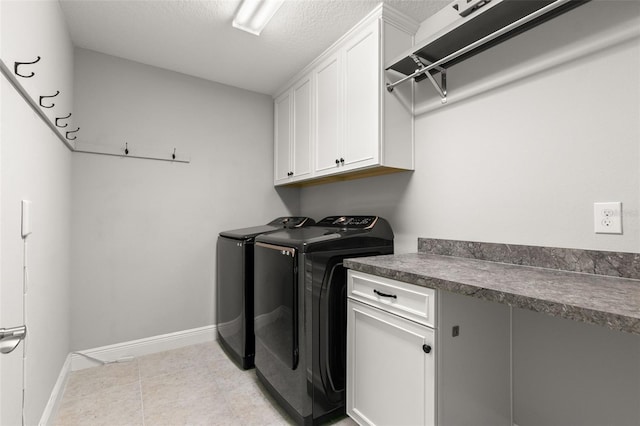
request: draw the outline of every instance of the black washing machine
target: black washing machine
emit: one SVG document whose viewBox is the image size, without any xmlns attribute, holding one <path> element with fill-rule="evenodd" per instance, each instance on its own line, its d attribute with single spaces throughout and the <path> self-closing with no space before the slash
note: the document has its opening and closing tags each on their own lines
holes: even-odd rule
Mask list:
<svg viewBox="0 0 640 426">
<path fill-rule="evenodd" d="M 289 229 L 258 236 L 254 246 L 255 365 L 258 378 L 286 411 L 301 425 L 314 425 L 345 414 L 346 348 L 346 318 L 347 314 L 346 271 L 342 263 L 345 258 L 389 254 L 393 253 L 393 232 L 387 221 L 375 216 L 332 216 L 323 219 L 315 225 L 299 229 Z"/>
<path fill-rule="evenodd" d="M 253 316 L 253 276 L 253 248 L 254 240 L 257 235 L 281 230 L 285 228 L 297 228 L 316 223 L 312 219 L 305 217 L 280 217 L 265 225 L 242 229 L 220 232 L 217 244 L 216 323 L 218 341 L 230 358 L 243 369 L 253 368 L 254 349 Z"/>
</svg>

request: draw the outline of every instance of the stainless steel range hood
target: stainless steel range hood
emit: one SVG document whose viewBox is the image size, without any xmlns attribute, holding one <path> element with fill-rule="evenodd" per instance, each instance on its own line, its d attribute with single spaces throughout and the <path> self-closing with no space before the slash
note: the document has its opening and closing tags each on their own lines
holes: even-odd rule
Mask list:
<svg viewBox="0 0 640 426">
<path fill-rule="evenodd" d="M 424 39 L 388 65 L 385 69 L 397 71 L 405 76 L 394 82 L 387 84 L 387 90 L 392 91 L 395 86 L 411 79 L 418 81 L 428 78 L 446 102 L 446 69 L 476 54 L 580 5 L 590 0 L 456 0 L 438 15 L 451 15 L 452 20 Z M 437 83 L 434 76 L 441 73 L 441 84 Z"/>
</svg>

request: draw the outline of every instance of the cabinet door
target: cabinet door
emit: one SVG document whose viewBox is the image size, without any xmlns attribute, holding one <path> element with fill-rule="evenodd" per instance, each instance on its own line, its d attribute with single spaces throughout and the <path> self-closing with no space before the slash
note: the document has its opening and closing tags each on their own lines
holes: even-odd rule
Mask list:
<svg viewBox="0 0 640 426">
<path fill-rule="evenodd" d="M 315 137 L 316 141 L 315 160 L 315 172 L 321 174 L 335 172 L 339 167 L 339 149 L 341 141 L 341 133 L 340 129 L 341 123 L 341 104 L 339 70 L 339 55 L 334 55 L 314 70 L 315 76 L 315 103 L 316 127 Z"/>
<path fill-rule="evenodd" d="M 351 169 L 371 164 L 377 164 L 379 159 L 380 87 L 381 66 L 380 61 L 379 21 L 375 21 L 361 32 L 344 47 L 344 99 L 345 135 L 342 156 L 345 160 L 343 169 Z"/>
<path fill-rule="evenodd" d="M 311 152 L 312 130 L 312 115 L 311 78 L 309 76 L 297 84 L 293 90 L 293 135 L 292 156 L 293 160 L 292 169 L 294 178 L 299 178 L 307 176 L 311 174 Z"/>
<path fill-rule="evenodd" d="M 284 95 L 275 100 L 274 107 L 275 120 L 274 138 L 275 142 L 274 167 L 274 180 L 275 184 L 286 182 L 290 179 L 289 173 L 292 171 L 290 165 L 291 151 L 290 153 L 291 141 L 291 91 L 287 91 Z"/>
<path fill-rule="evenodd" d="M 348 304 L 347 367 L 347 414 L 363 425 L 433 425 L 435 421 L 435 353 L 433 349 L 427 354 L 423 349 L 423 345 L 434 346 L 434 333 L 432 329 L 383 311 L 349 299 Z"/>
</svg>

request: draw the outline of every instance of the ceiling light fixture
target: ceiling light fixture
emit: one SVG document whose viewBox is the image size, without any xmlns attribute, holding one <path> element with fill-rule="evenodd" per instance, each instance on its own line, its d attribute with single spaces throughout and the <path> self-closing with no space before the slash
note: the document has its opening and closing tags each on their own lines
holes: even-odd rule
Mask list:
<svg viewBox="0 0 640 426">
<path fill-rule="evenodd" d="M 259 35 L 264 28 L 280 7 L 284 0 L 243 0 L 241 5 L 238 10 L 232 23 L 233 27 L 237 28 L 255 35 Z"/>
</svg>

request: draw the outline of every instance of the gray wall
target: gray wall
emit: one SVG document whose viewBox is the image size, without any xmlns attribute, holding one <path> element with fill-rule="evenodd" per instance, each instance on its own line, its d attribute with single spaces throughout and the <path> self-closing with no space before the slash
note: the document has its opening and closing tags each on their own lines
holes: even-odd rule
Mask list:
<svg viewBox="0 0 640 426">
<path fill-rule="evenodd" d="M 396 234 L 396 252 L 416 252 L 416 237 L 424 237 L 576 248 L 640 252 L 640 42 L 639 38 L 598 51 L 599 43 L 640 29 L 640 3 L 636 2 L 592 2 L 452 68 L 448 73 L 449 104 L 441 106 L 428 82 L 419 83 L 416 108 L 426 112 L 415 117 L 415 171 L 367 179 L 304 188 L 301 192 L 302 214 L 318 217 L 330 214 L 369 213 L 388 217 Z M 599 328 L 593 334 L 576 332 L 576 327 L 560 319 L 514 310 L 514 327 L 518 336 L 513 345 L 519 361 L 514 364 L 514 421 L 521 426 L 564 424 L 595 425 L 607 418 L 611 424 L 639 424 L 640 414 L 637 403 L 607 404 L 603 402 L 630 396 L 640 401 L 640 338 Z M 593 231 L 593 203 L 599 201 L 623 201 L 623 235 L 596 235 Z M 595 374 L 589 385 L 597 389 L 585 390 L 579 376 L 588 377 L 593 373 L 588 366 L 601 365 L 604 356 L 612 374 Z M 535 342 L 543 346 L 546 356 L 541 358 L 526 349 Z M 581 351 L 599 341 L 606 342 L 606 351 Z M 583 361 L 570 372 L 560 367 L 576 363 L 579 356 Z M 562 407 L 569 397 L 582 403 Z M 477 87 L 495 88 L 474 94 Z M 561 57 L 574 58 L 560 65 Z"/>
<path fill-rule="evenodd" d="M 72 349 L 84 349 L 214 324 L 215 242 L 219 231 L 263 224 L 280 215 L 298 214 L 298 190 L 275 190 L 273 186 L 273 115 L 271 97 L 175 73 L 82 49 L 76 49 L 75 84 L 77 119 L 82 128 L 81 142 L 122 147 L 127 142 L 130 150 L 149 148 L 189 153 L 192 161 L 188 164 L 74 153 L 73 158 L 71 340 Z"/>
<path fill-rule="evenodd" d="M 389 218 L 396 234 L 396 247 L 399 252 L 416 251 L 416 237 L 425 237 L 638 252 L 640 248 L 640 137 L 639 38 L 547 69 L 524 78 L 518 77 L 555 57 L 569 57 L 573 52 L 592 49 L 601 41 L 640 24 L 639 2 L 607 1 L 589 3 L 454 67 L 448 73 L 449 103 L 443 107 L 427 80 L 418 85 L 417 110 L 438 105 L 436 109 L 417 116 L 415 124 L 415 171 L 374 178 L 309 187 L 301 191 L 302 213 L 319 216 L 338 213 L 375 213 Z M 599 201 L 623 201 L 623 235 L 596 235 L 593 231 L 593 203 Z M 456 102 L 460 94 L 491 83 L 503 85 Z"/>
<path fill-rule="evenodd" d="M 20 292 L 8 300 L 22 303 L 23 267 L 26 253 L 27 288 L 24 305 L 27 334 L 25 341 L 10 355 L 2 355 L 6 369 L 8 357 L 24 356 L 24 422 L 30 425 L 38 424 L 69 351 L 70 207 L 71 152 L 65 146 L 39 118 L 4 77 L 0 75 L 0 160 L 1 206 L 0 217 L 2 289 L 0 297 L 7 296 L 6 290 Z M 58 2 L 53 0 L 33 2 L 16 2 L 2 1 L 0 5 L 1 19 L 2 60 L 12 70 L 14 60 L 30 61 L 40 54 L 43 60 L 34 70 L 37 75 L 30 81 L 21 80 L 33 96 L 60 90 L 61 95 L 56 107 L 46 112 L 61 116 L 72 110 L 73 49 Z M 11 395 L 3 395 L 3 403 L 10 398 L 16 402 L 10 406 L 2 406 L 2 419 L 11 419 L 10 414 L 18 413 L 10 422 L 20 421 L 22 370 L 0 373 L 2 392 L 11 391 Z M 32 204 L 31 214 L 32 234 L 24 242 L 21 236 L 21 200 L 30 200 Z M 6 321 L 7 312 L 2 312 L 2 327 L 19 326 L 20 322 Z M 14 25 L 22 27 L 18 32 Z"/>
</svg>

